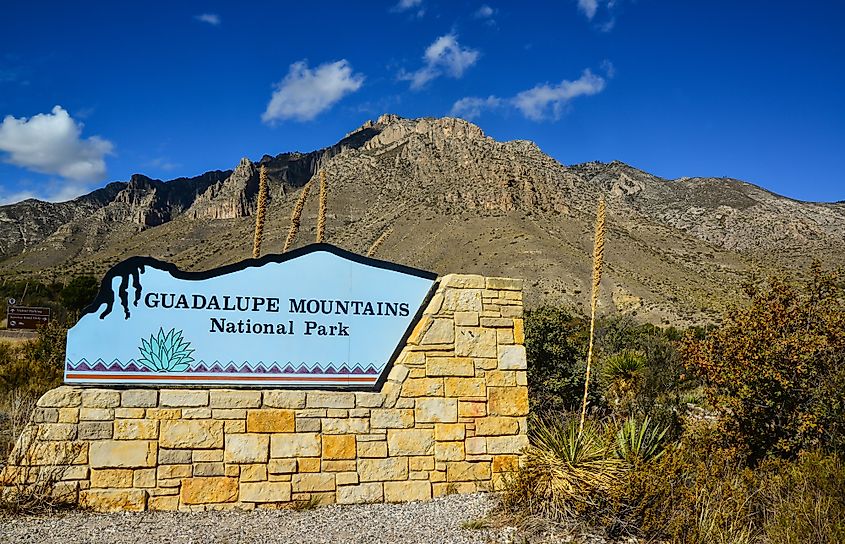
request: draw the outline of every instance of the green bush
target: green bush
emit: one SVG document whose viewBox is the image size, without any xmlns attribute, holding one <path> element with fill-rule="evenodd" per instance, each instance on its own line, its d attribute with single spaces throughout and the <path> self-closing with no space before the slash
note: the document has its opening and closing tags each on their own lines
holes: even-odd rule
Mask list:
<svg viewBox="0 0 845 544">
<path fill-rule="evenodd" d="M 64 366 L 67 329 L 63 325 L 53 321 L 46 327 L 39 329 L 36 339 L 17 345 L 9 344 L 0 344 L 0 393 L 8 392 L 13 390 L 38 395 L 61 384 Z"/>
</svg>

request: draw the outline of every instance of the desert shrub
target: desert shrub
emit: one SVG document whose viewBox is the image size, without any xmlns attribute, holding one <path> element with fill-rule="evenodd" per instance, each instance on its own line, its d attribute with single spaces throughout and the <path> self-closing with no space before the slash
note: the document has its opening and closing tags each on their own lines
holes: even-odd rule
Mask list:
<svg viewBox="0 0 845 544">
<path fill-rule="evenodd" d="M 64 307 L 73 312 L 78 312 L 93 302 L 99 289 L 99 283 L 97 279 L 91 276 L 85 275 L 78 276 L 69 281 L 67 285 L 60 291 L 59 297 Z"/>
<path fill-rule="evenodd" d="M 619 457 L 634 465 L 658 459 L 665 451 L 665 437 L 670 427 L 657 424 L 647 416 L 640 420 L 633 416 L 629 416 L 618 430 L 616 436 L 616 452 Z"/>
<path fill-rule="evenodd" d="M 626 349 L 606 358 L 602 364 L 601 373 L 602 378 L 606 385 L 606 392 L 615 412 L 629 412 L 635 396 L 640 390 L 648 367 L 645 357 L 641 352 Z"/>
<path fill-rule="evenodd" d="M 711 403 L 719 412 L 721 429 L 729 446 L 747 448 L 750 460 L 755 463 L 770 455 L 792 457 L 802 450 L 819 447 L 842 453 L 845 445 L 845 291 L 836 275 L 825 273 L 817 264 L 805 286 L 796 286 L 779 279 L 770 280 L 766 285 L 749 288 L 750 306 L 735 309 L 727 315 L 725 324 L 701 339 L 689 337 L 682 348 L 688 365 L 700 374 L 706 384 Z"/>
<path fill-rule="evenodd" d="M 48 326 L 38 329 L 38 335 L 34 340 L 17 345 L 0 344 L 0 371 L 0 393 L 16 390 L 36 395 L 40 394 L 61 383 L 64 367 L 66 334 L 67 330 L 63 324 L 53 321 Z"/>
</svg>

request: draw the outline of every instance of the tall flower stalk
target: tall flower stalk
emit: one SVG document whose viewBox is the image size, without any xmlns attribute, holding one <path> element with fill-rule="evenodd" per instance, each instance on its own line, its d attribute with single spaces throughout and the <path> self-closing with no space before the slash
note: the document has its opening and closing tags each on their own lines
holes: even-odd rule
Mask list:
<svg viewBox="0 0 845 544">
<path fill-rule="evenodd" d="M 370 257 L 374 255 L 389 235 L 392 233 L 393 229 L 392 227 L 388 227 L 374 242 L 370 247 L 367 253 L 367 256 Z"/>
<path fill-rule="evenodd" d="M 317 225 L 316 240 L 319 244 L 325 242 L 326 212 L 327 214 L 327 185 L 325 171 L 321 169 L 319 174 L 320 178 L 319 209 Z"/>
<path fill-rule="evenodd" d="M 310 191 L 311 183 L 310 181 L 303 186 L 296 204 L 291 215 L 291 221 L 287 238 L 282 252 L 287 252 L 292 246 L 295 240 L 299 230 L 302 213 Z"/>
<path fill-rule="evenodd" d="M 605 232 L 605 201 L 602 196 L 599 201 L 596 217 L 592 277 L 591 311 L 590 332 L 584 390 L 579 429 L 579 433 L 583 432 L 585 421 L 593 351 L 595 331 L 596 311 L 602 274 Z"/>
<path fill-rule="evenodd" d="M 268 193 L 268 185 L 265 165 L 262 164 L 260 168 L 259 185 L 257 208 L 255 227 L 253 253 L 253 259 L 260 257 L 263 234 L 266 212 Z"/>
</svg>

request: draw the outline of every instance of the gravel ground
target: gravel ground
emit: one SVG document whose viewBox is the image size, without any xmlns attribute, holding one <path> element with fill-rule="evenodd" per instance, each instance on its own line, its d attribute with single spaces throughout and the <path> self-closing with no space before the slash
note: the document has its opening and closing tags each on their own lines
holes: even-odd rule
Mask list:
<svg viewBox="0 0 845 544">
<path fill-rule="evenodd" d="M 380 544 L 384 543 L 419 544 L 466 544 L 506 543 L 512 540 L 514 528 L 470 530 L 460 528 L 464 522 L 484 518 L 496 505 L 496 497 L 485 494 L 448 496 L 427 502 L 344 506 L 331 505 L 307 511 L 271 510 L 177 513 L 160 512 L 105 514 L 82 512 L 67 512 L 44 516 L 0 518 L 0 543 L 32 544 L 65 544 L 82 543 L 137 544 L 146 542 L 187 544 L 234 543 L 336 544 L 345 543 Z"/>
</svg>

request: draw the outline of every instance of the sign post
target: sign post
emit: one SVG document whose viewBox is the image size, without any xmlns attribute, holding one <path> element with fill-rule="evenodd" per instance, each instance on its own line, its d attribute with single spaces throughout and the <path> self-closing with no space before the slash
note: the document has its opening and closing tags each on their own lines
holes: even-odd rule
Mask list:
<svg viewBox="0 0 845 544">
<path fill-rule="evenodd" d="M 10 299 L 7 308 L 7 329 L 35 329 L 46 326 L 49 323 L 51 312 L 50 308 L 44 307 L 37 307 L 21 306 L 15 305 L 14 299 Z"/>
</svg>

